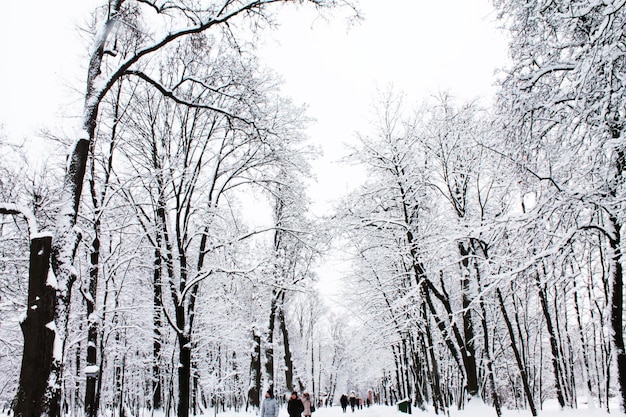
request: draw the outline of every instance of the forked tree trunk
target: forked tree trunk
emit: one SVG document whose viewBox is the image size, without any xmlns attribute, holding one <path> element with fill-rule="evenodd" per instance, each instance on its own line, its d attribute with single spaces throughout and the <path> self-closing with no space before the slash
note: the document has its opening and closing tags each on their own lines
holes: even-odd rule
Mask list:
<svg viewBox="0 0 626 417">
<path fill-rule="evenodd" d="M 48 326 L 53 323 L 56 305 L 56 292 L 54 288 L 48 285 L 49 263 L 52 240 L 52 236 L 44 236 L 31 239 L 30 246 L 30 257 L 28 295 L 26 317 L 21 326 L 24 338 L 24 345 L 19 385 L 13 410 L 15 417 L 34 417 L 42 415 L 56 416 L 60 414 L 58 397 L 49 397 L 55 392 L 50 390 L 48 384 L 48 376 L 53 362 L 55 335 L 54 329 Z"/>
</svg>

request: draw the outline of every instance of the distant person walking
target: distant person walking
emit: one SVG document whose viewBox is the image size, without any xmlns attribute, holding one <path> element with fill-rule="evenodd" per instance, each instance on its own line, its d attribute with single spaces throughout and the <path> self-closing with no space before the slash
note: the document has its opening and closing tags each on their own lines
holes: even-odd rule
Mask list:
<svg viewBox="0 0 626 417">
<path fill-rule="evenodd" d="M 291 395 L 290 399 L 288 400 L 287 409 L 289 417 L 301 417 L 302 413 L 304 410 L 304 406 L 301 400 L 298 396 L 297 392 L 293 391 Z"/>
<path fill-rule="evenodd" d="M 346 413 L 347 407 L 349 402 L 348 398 L 346 394 L 342 394 L 340 398 L 340 403 L 344 413 Z"/>
<path fill-rule="evenodd" d="M 279 407 L 274 397 L 272 389 L 271 389 L 266 392 L 261 408 L 260 417 L 278 417 L 279 411 Z"/>
<path fill-rule="evenodd" d="M 315 409 L 315 408 L 310 395 L 308 392 L 304 392 L 302 396 L 302 400 L 301 400 L 304 407 L 303 413 L 304 417 L 311 417 L 312 413 Z"/>
<path fill-rule="evenodd" d="M 357 404 L 357 400 L 356 395 L 354 391 L 351 391 L 349 399 L 350 404 L 352 412 L 354 412 Z"/>
</svg>

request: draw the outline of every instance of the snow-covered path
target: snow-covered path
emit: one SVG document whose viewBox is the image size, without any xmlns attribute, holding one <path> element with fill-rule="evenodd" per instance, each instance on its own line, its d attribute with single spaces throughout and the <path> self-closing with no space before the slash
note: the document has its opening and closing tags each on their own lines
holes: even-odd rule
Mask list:
<svg viewBox="0 0 626 417">
<path fill-rule="evenodd" d="M 323 407 L 318 409 L 314 412 L 312 417 L 384 417 L 397 414 L 397 411 L 395 407 L 379 406 L 373 406 L 368 408 L 358 409 L 353 412 L 348 408 L 346 413 L 344 414 L 340 406 L 336 406 L 332 407 Z M 286 410 L 282 410 L 278 417 L 288 417 Z M 406 414 L 402 414 L 400 415 L 410 416 Z"/>
<path fill-rule="evenodd" d="M 345 415 L 342 411 L 341 407 L 337 406 L 320 408 L 314 412 L 312 417 L 428 417 L 495 417 L 497 416 L 494 408 L 478 403 L 479 404 L 469 405 L 463 410 L 450 409 L 449 414 L 435 414 L 433 410 L 423 412 L 417 409 L 413 409 L 413 414 L 400 413 L 395 406 L 381 406 L 377 405 L 352 412 L 349 407 Z M 544 409 L 539 412 L 539 417 L 608 417 L 622 415 L 618 410 L 617 406 L 612 407 L 613 414 L 608 414 L 605 410 L 597 409 L 590 409 L 583 405 L 580 409 L 568 410 L 560 410 L 553 404 L 544 404 Z M 503 417 L 532 417 L 531 413 L 527 410 L 516 411 L 510 410 L 503 410 Z M 228 412 L 218 414 L 217 417 L 258 417 L 258 415 L 251 413 L 241 413 Z M 286 407 L 282 407 L 278 417 L 288 417 Z M 204 417 L 215 417 L 212 413 L 208 413 Z"/>
</svg>

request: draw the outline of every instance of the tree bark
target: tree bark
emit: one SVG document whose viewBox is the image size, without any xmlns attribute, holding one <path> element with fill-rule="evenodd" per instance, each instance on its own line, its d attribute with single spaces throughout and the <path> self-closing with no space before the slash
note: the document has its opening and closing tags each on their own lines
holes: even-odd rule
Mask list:
<svg viewBox="0 0 626 417">
<path fill-rule="evenodd" d="M 157 238 L 154 256 L 153 287 L 153 344 L 152 367 L 152 410 L 160 410 L 162 407 L 162 388 L 160 363 L 162 336 L 161 332 L 162 326 L 162 315 L 161 311 L 163 307 L 162 302 L 162 284 L 161 273 L 162 263 L 160 245 L 160 239 Z M 158 232 L 156 236 L 160 236 Z"/>
<path fill-rule="evenodd" d="M 458 246 L 461 257 L 461 293 L 463 312 L 462 318 L 463 326 L 463 340 L 459 342 L 463 361 L 466 373 L 466 387 L 467 393 L 470 397 L 474 397 L 478 395 L 478 377 L 474 342 L 475 336 L 471 313 L 470 282 L 470 262 L 469 257 L 470 253 L 470 249 L 463 244 L 463 242 L 459 242 Z"/>
<path fill-rule="evenodd" d="M 98 322 L 94 316 L 97 293 L 100 245 L 99 233 L 100 223 L 98 216 L 94 228 L 95 235 L 92 244 L 90 258 L 90 263 L 88 294 L 86 301 L 87 325 L 87 349 L 86 364 L 89 369 L 85 374 L 86 379 L 85 392 L 85 402 L 84 407 L 86 417 L 96 417 L 98 409 L 97 387 L 99 379 L 99 368 L 96 363 L 97 359 Z M 98 371 L 93 371 L 98 368 Z"/>
<path fill-rule="evenodd" d="M 277 306 L 279 294 L 278 290 L 274 289 L 272 293 L 272 297 L 268 327 L 265 351 L 265 371 L 268 388 L 273 389 L 275 380 L 274 369 L 274 337 L 276 318 Z"/>
<path fill-rule="evenodd" d="M 48 376 L 52 365 L 55 346 L 55 329 L 49 325 L 54 323 L 54 317 L 56 306 L 56 293 L 54 288 L 49 285 L 48 278 L 52 239 L 50 235 L 31 239 L 30 250 L 29 280 L 26 319 L 20 324 L 24 338 L 24 345 L 19 384 L 13 410 L 15 417 L 34 417 L 42 415 L 56 416 L 60 415 L 59 399 L 56 395 L 56 391 L 48 385 Z"/>
<path fill-rule="evenodd" d="M 178 386 L 179 390 L 178 395 L 178 400 L 177 417 L 189 417 L 190 399 L 191 353 L 190 338 L 180 333 L 177 338 L 179 347 L 178 379 Z"/>
<path fill-rule="evenodd" d="M 617 378 L 621 393 L 621 408 L 622 412 L 626 412 L 626 354 L 624 342 L 623 327 L 623 271 L 621 255 L 621 225 L 616 217 L 610 216 L 610 220 L 614 230 L 614 236 L 608 240 L 612 253 L 612 272 L 611 277 L 612 283 L 611 306 L 611 324 L 613 336 L 613 341 L 616 349 L 617 369 Z"/>
<path fill-rule="evenodd" d="M 248 404 L 254 408 L 260 408 L 261 388 L 261 366 L 261 337 L 254 328 L 252 332 L 252 337 L 254 349 L 251 354 L 250 369 L 250 377 L 251 383 L 248 392 Z"/>
<path fill-rule="evenodd" d="M 283 338 L 284 351 L 285 369 L 285 380 L 286 386 L 289 391 L 294 391 L 295 388 L 294 383 L 294 366 L 292 358 L 290 343 L 284 310 L 281 306 L 279 309 L 278 315 L 280 328 Z M 281 305 L 283 304 L 284 300 L 284 293 L 281 299 Z"/>
</svg>

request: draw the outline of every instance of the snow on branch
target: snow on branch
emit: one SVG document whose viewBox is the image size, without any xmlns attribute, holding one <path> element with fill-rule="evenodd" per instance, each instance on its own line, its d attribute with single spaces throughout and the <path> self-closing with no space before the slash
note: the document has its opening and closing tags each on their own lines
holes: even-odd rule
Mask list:
<svg viewBox="0 0 626 417">
<path fill-rule="evenodd" d="M 164 96 L 169 98 L 182 105 L 214 111 L 233 119 L 239 120 L 256 128 L 255 123 L 221 108 L 204 103 L 196 103 L 185 100 L 177 96 L 174 91 L 166 88 L 161 84 L 143 72 L 135 70 L 128 70 L 125 74 L 136 76 L 154 87 Z"/>
<path fill-rule="evenodd" d="M 308 234 L 309 232 L 302 230 L 293 228 L 289 228 L 281 226 L 269 226 L 255 229 L 244 233 L 234 237 L 228 240 L 220 242 L 210 247 L 205 249 L 200 252 L 201 255 L 205 255 L 214 251 L 245 240 L 256 235 L 264 233 L 271 231 L 278 231 L 282 232 L 287 233 L 297 238 L 298 236 Z M 305 243 L 304 240 L 300 242 Z"/>
<path fill-rule="evenodd" d="M 210 276 L 215 273 L 221 273 L 233 275 L 244 275 L 244 276 L 253 272 L 259 268 L 258 264 L 246 269 L 228 269 L 220 267 L 216 267 L 210 270 L 201 273 L 188 282 L 185 287 L 181 293 L 180 298 L 179 305 L 182 305 L 183 301 L 191 289 L 202 281 Z"/>
<path fill-rule="evenodd" d="M 570 71 L 575 69 L 577 65 L 570 63 L 565 63 L 559 64 L 554 65 L 544 68 L 533 75 L 525 86 L 522 87 L 523 90 L 529 90 L 544 76 L 550 73 L 558 71 Z"/>
<path fill-rule="evenodd" d="M 22 215 L 26 220 L 28 224 L 31 239 L 35 237 L 38 233 L 38 226 L 36 218 L 34 214 L 31 210 L 26 207 L 17 204 L 9 203 L 0 203 L 0 214 L 11 215 Z"/>
<path fill-rule="evenodd" d="M 215 15 L 203 21 L 195 22 L 191 26 L 168 33 L 159 40 L 150 45 L 145 46 L 119 65 L 116 70 L 101 83 L 90 96 L 92 102 L 99 102 L 116 82 L 124 75 L 130 72 L 130 68 L 144 57 L 157 51 L 178 39 L 186 36 L 204 32 L 214 26 L 227 23 L 232 19 L 248 11 L 261 8 L 267 4 L 281 2 L 285 0 L 254 0 L 243 4 L 232 10 L 227 10 L 228 6 L 233 3 L 227 0 L 220 11 Z M 145 4 L 161 13 L 164 9 L 159 8 L 156 4 L 148 1 L 143 1 L 142 4 Z M 102 45 L 104 40 L 100 40 L 96 45 Z M 102 39 L 106 38 L 107 31 L 105 30 Z M 108 25 L 106 30 L 111 30 Z"/>
</svg>

